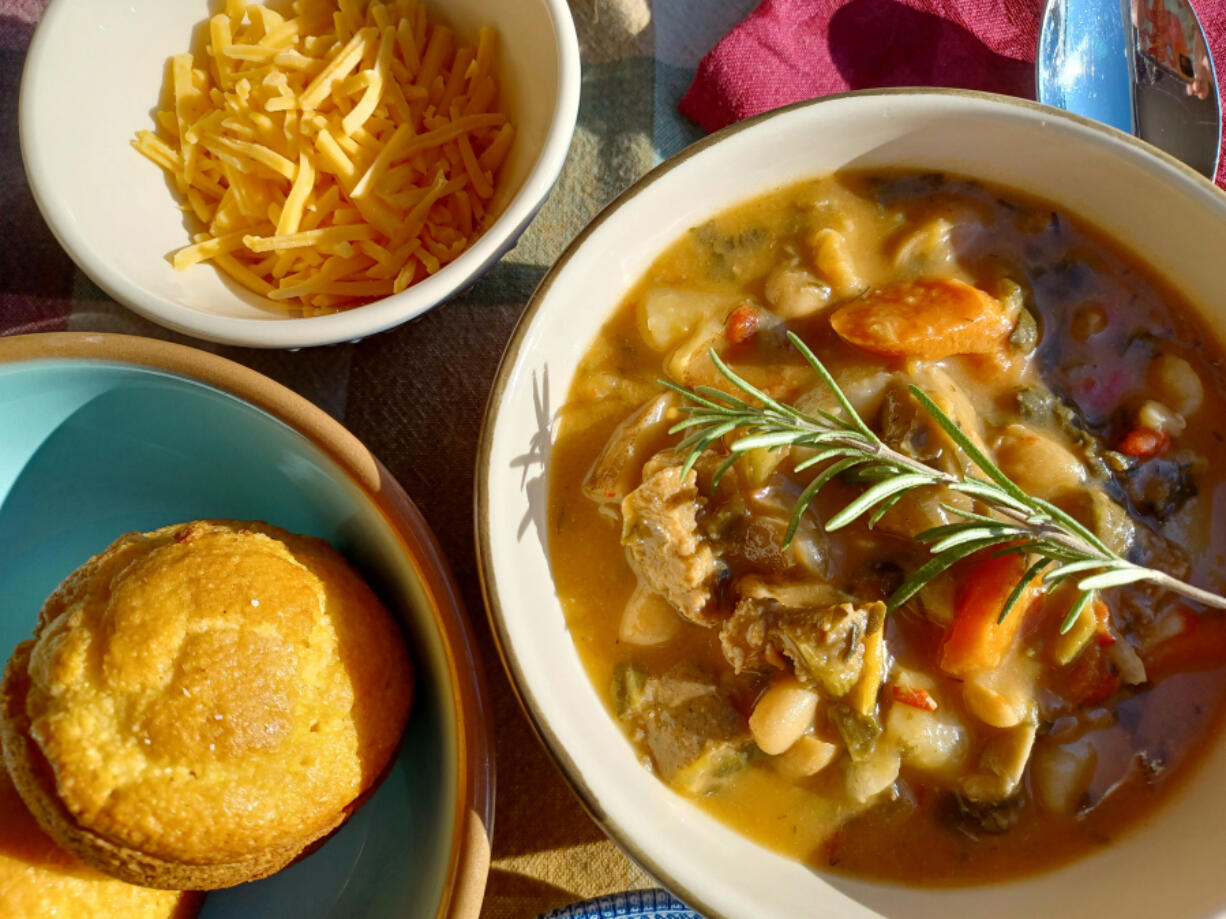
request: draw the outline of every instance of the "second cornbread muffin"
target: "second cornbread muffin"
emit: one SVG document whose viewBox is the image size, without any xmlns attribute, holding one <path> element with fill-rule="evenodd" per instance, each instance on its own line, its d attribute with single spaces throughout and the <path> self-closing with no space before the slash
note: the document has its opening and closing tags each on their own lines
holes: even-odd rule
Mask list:
<svg viewBox="0 0 1226 919">
<path fill-rule="evenodd" d="M 258 523 L 200 521 L 122 537 L 71 575 L 44 604 L 34 639 L 19 646 L 5 671 L 3 720 L 6 765 L 29 808 L 56 842 L 103 870 L 133 883 L 183 889 L 214 889 L 276 872 L 344 820 L 377 782 L 398 745 L 411 703 L 411 668 L 396 624 L 365 583 L 327 543 Z"/>
<path fill-rule="evenodd" d="M 59 848 L 41 829 L 27 810 L 4 769 L 0 768 L 0 916 L 15 919 L 27 917 L 65 917 L 69 919 L 190 919 L 196 915 L 203 900 L 203 894 L 137 887 L 101 873 Z"/>
</svg>

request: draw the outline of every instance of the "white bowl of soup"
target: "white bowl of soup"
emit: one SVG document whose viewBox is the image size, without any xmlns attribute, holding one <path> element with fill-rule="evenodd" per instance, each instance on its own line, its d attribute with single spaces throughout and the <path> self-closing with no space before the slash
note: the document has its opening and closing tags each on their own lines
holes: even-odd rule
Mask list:
<svg viewBox="0 0 1226 919">
<path fill-rule="evenodd" d="M 57 239 L 83 272 L 117 302 L 174 331 L 225 344 L 267 348 L 293 348 L 356 340 L 401 324 L 470 287 L 512 247 L 545 201 L 565 161 L 579 108 L 579 45 L 568 6 L 560 0 L 358 3 L 260 2 L 91 2 L 54 0 L 41 18 L 23 70 L 19 116 L 23 163 L 39 208 Z"/>
<path fill-rule="evenodd" d="M 769 396 L 814 418 L 847 414 L 786 336 L 793 332 L 818 358 L 872 433 L 894 453 L 957 479 L 985 476 L 914 395 L 917 385 L 1026 496 L 1049 502 L 1112 553 L 1220 593 L 1226 584 L 1226 485 L 1215 461 L 1226 433 L 1221 334 L 1226 324 L 1219 260 L 1226 237 L 1226 195 L 1179 163 L 1124 135 L 1028 102 L 963 92 L 898 91 L 833 97 L 780 110 L 712 136 L 650 174 L 604 211 L 560 259 L 535 294 L 508 348 L 489 403 L 477 470 L 477 530 L 484 591 L 505 662 L 539 734 L 597 820 L 627 853 L 694 908 L 711 917 L 815 916 L 1211 916 L 1226 909 L 1219 857 L 1226 840 L 1226 747 L 1220 738 L 1226 677 L 1226 618 L 1149 581 L 1080 591 L 1084 576 L 1049 582 L 1038 542 L 987 541 L 898 604 L 900 582 L 933 557 L 915 536 L 980 515 L 988 528 L 1002 520 L 1000 507 L 938 483 L 907 489 L 868 526 L 865 517 L 829 533 L 825 523 L 867 488 L 846 470 L 829 480 L 787 536 L 796 497 L 829 465 L 811 444 L 728 453 L 737 431 L 716 431 L 688 468 L 675 426 L 691 403 L 663 384 L 736 393 L 711 354 Z"/>
</svg>

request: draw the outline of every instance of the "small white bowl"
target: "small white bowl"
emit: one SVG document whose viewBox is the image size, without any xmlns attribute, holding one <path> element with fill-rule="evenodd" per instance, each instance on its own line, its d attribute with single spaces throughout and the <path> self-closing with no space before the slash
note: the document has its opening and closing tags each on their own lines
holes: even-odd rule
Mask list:
<svg viewBox="0 0 1226 919">
<path fill-rule="evenodd" d="M 606 209 L 567 250 L 541 284 L 513 336 L 491 394 L 478 455 L 476 525 L 483 588 L 505 663 L 540 735 L 593 815 L 627 852 L 672 891 L 709 919 L 762 919 L 766 917 L 903 917 L 991 916 L 997 919 L 1099 915 L 1122 919 L 1177 919 L 1226 914 L 1226 878 L 1221 869 L 1226 833 L 1226 744 L 1219 741 L 1199 767 L 1143 825 L 1087 857 L 1045 874 L 977 887 L 920 889 L 823 874 L 754 844 L 672 791 L 643 767 L 594 690 L 576 652 L 550 574 L 546 500 L 553 413 L 564 403 L 578 362 L 609 315 L 662 250 L 687 230 L 730 206 L 796 181 L 844 169 L 909 168 L 970 176 L 1049 200 L 1101 228 L 1174 281 L 1219 332 L 1226 331 L 1221 265 L 1226 239 L 1226 195 L 1186 166 L 1119 132 L 1032 103 L 978 93 L 905 90 L 831 97 L 772 113 L 714 135 L 655 170 Z"/>
<path fill-rule="evenodd" d="M 30 46 L 22 80 L 19 119 L 22 155 L 34 196 L 52 231 L 79 267 L 107 293 L 146 318 L 180 332 L 221 343 L 253 347 L 292 348 L 358 339 L 405 322 L 467 287 L 508 251 L 544 202 L 565 161 L 577 114 L 580 82 L 578 42 L 566 0 L 447 0 L 437 6 L 460 33 L 474 36 L 481 25 L 493 25 L 499 33 L 503 96 L 516 126 L 516 138 L 499 180 L 504 208 L 495 222 L 470 248 L 436 274 L 398 294 L 340 313 L 317 317 L 289 317 L 282 308 L 234 284 L 209 265 L 178 273 L 166 255 L 190 242 L 178 204 L 161 170 L 129 146 L 137 130 L 152 128 L 168 57 L 188 50 L 195 27 L 215 11 L 216 1 L 172 2 L 154 0 L 53 0 L 43 15 Z"/>
</svg>

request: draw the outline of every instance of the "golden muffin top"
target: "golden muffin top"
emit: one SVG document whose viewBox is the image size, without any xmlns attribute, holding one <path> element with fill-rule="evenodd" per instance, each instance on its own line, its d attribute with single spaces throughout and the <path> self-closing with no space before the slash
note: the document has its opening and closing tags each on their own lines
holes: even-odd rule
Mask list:
<svg viewBox="0 0 1226 919">
<path fill-rule="evenodd" d="M 64 916 L 76 919 L 182 919 L 195 914 L 201 899 L 200 895 L 140 887 L 125 883 L 95 870 L 61 849 L 43 832 L 25 806 L 4 769 L 0 767 L 0 917 L 41 917 Z"/>
<path fill-rule="evenodd" d="M 119 844 L 167 859 L 201 863 L 220 863 L 318 833 L 336 823 L 336 815 L 375 782 L 397 747 L 411 701 L 411 669 L 398 627 L 365 583 L 326 542 L 253 522 L 203 521 L 122 537 L 71 575 L 49 598 L 42 611 L 30 659 L 25 706 L 30 733 L 53 771 L 57 794 L 79 825 Z"/>
</svg>

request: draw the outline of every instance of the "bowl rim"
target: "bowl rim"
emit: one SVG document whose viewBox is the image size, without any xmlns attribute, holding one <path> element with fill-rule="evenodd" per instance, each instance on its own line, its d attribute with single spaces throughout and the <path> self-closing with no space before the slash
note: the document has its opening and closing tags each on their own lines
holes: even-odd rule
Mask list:
<svg viewBox="0 0 1226 919">
<path fill-rule="evenodd" d="M 1211 180 L 1168 153 L 1114 127 L 1028 99 L 975 90 L 929 87 L 901 87 L 843 92 L 795 102 L 734 123 L 704 137 L 651 169 L 601 209 L 556 259 L 533 292 L 510 337 L 494 379 L 482 421 L 476 461 L 474 499 L 474 534 L 482 594 L 498 653 L 520 705 L 537 736 L 591 817 L 631 860 L 692 908 L 712 919 L 724 919 L 725 915 L 702 891 L 682 883 L 656 859 L 651 857 L 604 808 L 598 795 L 588 783 L 550 723 L 526 679 L 526 673 L 512 644 L 498 585 L 498 572 L 494 565 L 489 481 L 497 420 L 527 340 L 553 284 L 585 242 L 618 210 L 690 159 L 728 138 L 798 111 L 848 99 L 890 98 L 904 96 L 973 100 L 1069 122 L 1099 134 L 1112 143 L 1126 147 L 1177 173 L 1178 177 L 1200 186 L 1200 191 L 1218 195 L 1221 204 L 1226 207 L 1226 192 Z"/>
<path fill-rule="evenodd" d="M 303 397 L 263 374 L 223 357 L 172 342 L 114 333 L 50 332 L 0 338 L 0 369 L 23 363 L 60 360 L 108 362 L 163 372 L 224 392 L 288 425 L 338 465 L 383 518 L 410 564 L 428 602 L 428 614 L 440 637 L 457 735 L 457 794 L 453 809 L 453 835 L 445 885 L 436 919 L 477 919 L 488 877 L 493 829 L 495 776 L 488 694 L 475 640 L 458 586 L 437 541 L 421 513 L 389 471 L 343 425 Z"/>
<path fill-rule="evenodd" d="M 50 0 L 34 31 L 21 74 L 18 95 L 19 146 L 26 179 L 39 211 L 55 238 L 81 272 L 113 299 L 145 318 L 173 331 L 222 344 L 259 348 L 299 348 L 355 341 L 397 326 L 447 301 L 483 274 L 511 248 L 546 201 L 566 161 L 578 116 L 581 76 L 579 41 L 567 0 L 541 0 L 552 22 L 558 81 L 552 113 L 542 148 L 521 186 L 494 223 L 451 263 L 404 291 L 346 311 L 315 317 L 224 317 L 192 310 L 150 293 L 102 260 L 93 258 L 89 241 L 72 220 L 69 204 L 59 197 L 41 166 L 38 122 L 47 115 L 34 101 L 45 81 L 55 80 L 56 64 L 55 45 L 60 22 L 68 20 L 75 0 Z"/>
</svg>

